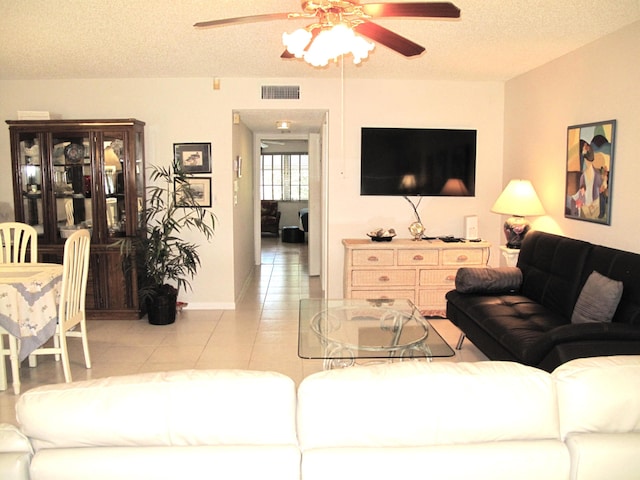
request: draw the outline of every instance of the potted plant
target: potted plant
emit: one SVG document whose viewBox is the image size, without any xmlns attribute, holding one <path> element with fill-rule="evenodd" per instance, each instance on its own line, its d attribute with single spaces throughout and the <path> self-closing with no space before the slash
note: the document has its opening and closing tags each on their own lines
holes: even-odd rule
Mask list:
<svg viewBox="0 0 640 480">
<path fill-rule="evenodd" d="M 149 322 L 158 326 L 175 322 L 177 297 L 180 290 L 191 288 L 190 281 L 196 274 L 200 264 L 197 244 L 182 239 L 182 233 L 189 230 L 202 232 L 206 239 L 212 238 L 215 227 L 215 216 L 198 203 L 198 195 L 192 188 L 189 180 L 192 176 L 184 171 L 179 163 L 175 159 L 171 167 L 151 166 L 150 180 L 155 184 L 147 188 L 148 195 L 146 207 L 144 211 L 145 227 L 145 235 L 135 239 L 135 248 L 139 274 L 141 278 L 139 291 L 140 301 L 146 306 Z M 120 248 L 130 254 L 132 246 L 132 239 L 123 239 Z"/>
</svg>

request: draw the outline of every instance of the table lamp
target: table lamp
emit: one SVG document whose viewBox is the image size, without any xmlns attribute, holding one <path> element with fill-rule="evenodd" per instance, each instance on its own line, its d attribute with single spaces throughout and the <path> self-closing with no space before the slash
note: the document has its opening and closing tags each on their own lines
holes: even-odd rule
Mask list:
<svg viewBox="0 0 640 480">
<path fill-rule="evenodd" d="M 507 248 L 516 249 L 520 248 L 522 241 L 526 234 L 530 229 L 530 223 L 526 220 L 525 216 L 531 216 L 544 215 L 545 211 L 537 195 L 533 186 L 529 180 L 511 180 L 496 201 L 491 209 L 494 213 L 510 215 L 512 216 L 505 221 L 504 230 L 507 241 Z"/>
</svg>

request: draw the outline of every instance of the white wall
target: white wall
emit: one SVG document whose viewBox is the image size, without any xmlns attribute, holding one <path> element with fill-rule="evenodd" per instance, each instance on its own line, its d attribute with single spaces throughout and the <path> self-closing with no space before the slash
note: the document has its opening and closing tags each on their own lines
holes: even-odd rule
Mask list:
<svg viewBox="0 0 640 480">
<path fill-rule="evenodd" d="M 638 199 L 638 154 L 637 149 L 640 127 L 640 21 L 619 31 L 508 82 L 505 91 L 505 166 L 503 176 L 503 185 L 511 178 L 528 178 L 533 182 L 548 215 L 533 221 L 534 228 L 613 247 L 640 253 L 640 245 L 635 229 L 640 221 L 640 213 L 635 203 Z M 607 226 L 564 218 L 566 147 L 567 126 L 617 119 L 617 126 L 611 187 L 612 203 L 611 225 Z"/>
<path fill-rule="evenodd" d="M 330 298 L 342 297 L 343 238 L 362 238 L 375 227 L 395 228 L 400 237 L 409 238 L 408 225 L 414 221 L 413 210 L 402 197 L 380 197 L 360 196 L 360 127 L 365 126 L 392 127 L 433 127 L 478 129 L 476 197 L 423 197 L 419 212 L 428 236 L 452 235 L 463 236 L 464 215 L 478 214 L 480 236 L 495 245 L 502 242 L 500 235 L 500 217 L 489 212 L 490 208 L 500 192 L 502 165 L 503 123 L 503 84 L 493 83 L 358 80 L 345 82 L 345 111 L 330 112 L 329 205 L 328 213 L 329 227 L 328 249 L 329 253 L 328 294 Z M 493 248 L 492 263 L 498 260 L 498 249 Z M 333 127 L 342 125 L 344 115 L 344 129 Z"/>
<path fill-rule="evenodd" d="M 253 133 L 241 123 L 233 125 L 233 149 L 230 161 L 234 167 L 232 174 L 233 187 L 232 191 L 233 217 L 233 233 L 234 265 L 233 272 L 235 301 L 240 296 L 254 266 L 254 259 L 252 254 L 255 231 L 254 226 L 254 162 Z M 241 160 L 240 176 L 236 173 L 235 164 L 239 156 Z"/>
<path fill-rule="evenodd" d="M 400 197 L 359 197 L 359 161 L 360 127 L 365 126 L 393 126 L 475 128 L 479 131 L 476 198 L 424 198 L 420 211 L 429 235 L 462 235 L 464 215 L 479 215 L 480 235 L 495 245 L 501 244 L 500 217 L 488 211 L 502 187 L 503 110 L 503 83 L 491 83 L 381 80 L 375 81 L 345 79 L 343 104 L 341 100 L 343 88 L 339 79 L 290 79 L 222 78 L 220 90 L 213 90 L 210 78 L 159 78 L 155 79 L 103 79 L 81 80 L 0 81 L 0 115 L 6 119 L 16 119 L 16 110 L 48 110 L 67 118 L 113 118 L 134 117 L 145 121 L 147 163 L 167 164 L 171 161 L 174 142 L 212 142 L 213 210 L 217 218 L 216 234 L 210 244 L 197 235 L 190 239 L 202 245 L 200 274 L 192 283 L 194 291 L 181 294 L 181 299 L 201 308 L 232 308 L 247 271 L 246 259 L 253 259 L 253 246 L 242 238 L 252 222 L 252 210 L 244 204 L 250 196 L 248 178 L 240 183 L 239 206 L 234 206 L 234 181 L 233 161 L 238 152 L 247 160 L 251 157 L 245 140 L 233 143 L 232 111 L 246 109 L 319 109 L 328 111 L 327 198 L 328 231 L 326 248 L 328 252 L 327 295 L 334 298 L 342 296 L 342 237 L 361 237 L 377 226 L 395 227 L 401 237 L 408 237 L 407 225 L 412 221 L 412 209 Z M 0 201 L 12 202 L 8 132 L 0 135 L 0 190 Z M 301 86 L 301 100 L 260 100 L 260 85 L 297 84 Z M 492 264 L 498 261 L 496 247 L 492 253 Z"/>
<path fill-rule="evenodd" d="M 299 212 L 301 208 L 307 208 L 309 201 L 293 201 L 289 202 L 281 201 L 278 203 L 278 207 L 281 213 L 280 228 L 281 229 L 286 226 L 294 226 L 301 227 L 299 216 Z"/>
<path fill-rule="evenodd" d="M 215 236 L 209 244 L 202 236 L 185 234 L 186 238 L 202 245 L 200 256 L 203 265 L 197 278 L 192 281 L 193 291 L 182 292 L 180 298 L 192 304 L 203 303 L 222 308 L 232 308 L 234 299 L 233 264 L 234 254 L 232 176 L 232 119 L 229 108 L 224 109 L 221 95 L 212 89 L 212 82 L 205 78 L 162 79 L 101 79 L 79 80 L 0 81 L 0 115 L 5 119 L 17 119 L 17 110 L 48 110 L 68 119 L 97 118 L 137 118 L 146 122 L 145 132 L 146 164 L 170 164 L 173 156 L 173 143 L 186 142 L 212 142 L 212 181 L 213 210 L 218 220 Z M 10 170 L 10 154 L 8 130 L 0 136 L 0 168 L 4 175 L 0 175 L 0 200 L 12 202 Z"/>
</svg>

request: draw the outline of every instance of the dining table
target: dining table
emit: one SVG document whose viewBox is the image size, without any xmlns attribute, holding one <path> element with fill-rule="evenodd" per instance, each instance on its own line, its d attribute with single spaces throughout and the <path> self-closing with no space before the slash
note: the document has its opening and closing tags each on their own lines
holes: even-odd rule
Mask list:
<svg viewBox="0 0 640 480">
<path fill-rule="evenodd" d="M 31 353 L 49 340 L 54 334 L 57 326 L 60 291 L 62 285 L 63 265 L 52 263 L 12 263 L 10 264 L 0 264 L 0 327 L 9 334 L 19 339 L 19 346 L 18 357 L 20 362 L 27 358 Z"/>
</svg>

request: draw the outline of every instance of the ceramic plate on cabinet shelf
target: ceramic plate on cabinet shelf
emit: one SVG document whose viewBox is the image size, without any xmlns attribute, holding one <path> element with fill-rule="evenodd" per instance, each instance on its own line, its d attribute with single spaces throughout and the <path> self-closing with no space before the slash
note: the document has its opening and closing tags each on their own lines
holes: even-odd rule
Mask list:
<svg viewBox="0 0 640 480">
<path fill-rule="evenodd" d="M 69 163 L 81 163 L 84 159 L 84 149 L 83 145 L 71 143 L 65 147 L 64 152 L 65 157 Z"/>
</svg>

